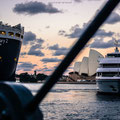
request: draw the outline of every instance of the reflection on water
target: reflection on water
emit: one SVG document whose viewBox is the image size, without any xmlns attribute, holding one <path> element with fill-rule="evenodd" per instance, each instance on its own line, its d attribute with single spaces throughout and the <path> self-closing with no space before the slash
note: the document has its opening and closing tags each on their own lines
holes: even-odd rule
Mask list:
<svg viewBox="0 0 120 120">
<path fill-rule="evenodd" d="M 49 93 L 40 106 L 40 107 L 43 112 L 45 120 L 89 120 L 107 120 L 105 119 L 112 120 L 119 120 L 120 118 L 120 96 L 118 95 L 109 95 L 97 94 L 96 85 L 89 85 L 73 84 L 57 84 Z M 34 93 L 32 94 L 36 94 L 37 90 L 43 85 L 41 84 L 23 84 L 27 87 Z"/>
</svg>

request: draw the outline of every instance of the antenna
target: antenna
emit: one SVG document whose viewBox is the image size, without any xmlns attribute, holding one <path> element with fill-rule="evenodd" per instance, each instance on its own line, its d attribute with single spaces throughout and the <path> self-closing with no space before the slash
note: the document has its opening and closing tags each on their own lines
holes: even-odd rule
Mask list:
<svg viewBox="0 0 120 120">
<path fill-rule="evenodd" d="M 118 47 L 119 43 L 118 40 L 118 34 L 115 34 L 114 46 L 115 45 L 116 46 L 115 51 L 115 52 L 119 52 Z"/>
</svg>

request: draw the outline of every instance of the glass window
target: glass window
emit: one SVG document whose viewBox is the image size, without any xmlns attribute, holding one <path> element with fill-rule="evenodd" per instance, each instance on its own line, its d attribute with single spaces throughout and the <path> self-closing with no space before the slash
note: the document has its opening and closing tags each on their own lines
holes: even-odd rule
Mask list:
<svg viewBox="0 0 120 120">
<path fill-rule="evenodd" d="M 120 74 L 119 72 L 103 72 L 102 75 L 104 77 L 112 77 L 119 76 Z"/>
<path fill-rule="evenodd" d="M 120 64 L 103 64 L 103 68 L 120 68 Z"/>
<path fill-rule="evenodd" d="M 13 37 L 14 35 L 14 33 L 12 32 L 8 32 L 8 35 Z"/>
<path fill-rule="evenodd" d="M 18 33 L 15 34 L 16 37 L 20 37 L 20 34 Z"/>
<path fill-rule="evenodd" d="M 6 35 L 6 32 L 4 31 L 0 31 L 0 35 Z"/>
</svg>

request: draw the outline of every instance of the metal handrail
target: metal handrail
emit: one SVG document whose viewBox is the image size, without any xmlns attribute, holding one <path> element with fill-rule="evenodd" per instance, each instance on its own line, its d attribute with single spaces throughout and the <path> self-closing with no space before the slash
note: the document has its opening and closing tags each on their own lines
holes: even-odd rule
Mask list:
<svg viewBox="0 0 120 120">
<path fill-rule="evenodd" d="M 31 102 L 26 105 L 25 107 L 25 111 L 31 113 L 29 112 L 33 112 L 38 106 L 38 105 L 44 98 L 50 90 L 55 84 L 62 75 L 67 68 L 74 59 L 78 54 L 84 47 L 86 44 L 94 34 L 95 34 L 99 27 L 100 27 L 110 14 L 120 1 L 120 0 L 108 0 L 108 1 L 98 14 L 96 16 L 89 26 L 85 29 L 85 30 L 81 35 L 77 42 L 76 43 L 72 48 L 67 55 L 56 69 L 41 88 Z"/>
</svg>

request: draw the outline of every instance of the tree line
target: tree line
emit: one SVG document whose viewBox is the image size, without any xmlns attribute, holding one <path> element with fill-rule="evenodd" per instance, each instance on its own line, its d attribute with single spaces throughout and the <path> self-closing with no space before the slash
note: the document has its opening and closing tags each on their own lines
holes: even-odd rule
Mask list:
<svg viewBox="0 0 120 120">
<path fill-rule="evenodd" d="M 47 79 L 48 75 L 41 73 L 39 73 L 35 75 L 31 75 L 26 72 L 27 73 L 22 73 L 18 75 L 17 73 L 16 75 L 16 79 L 19 79 L 20 82 L 35 82 L 42 81 Z"/>
</svg>

